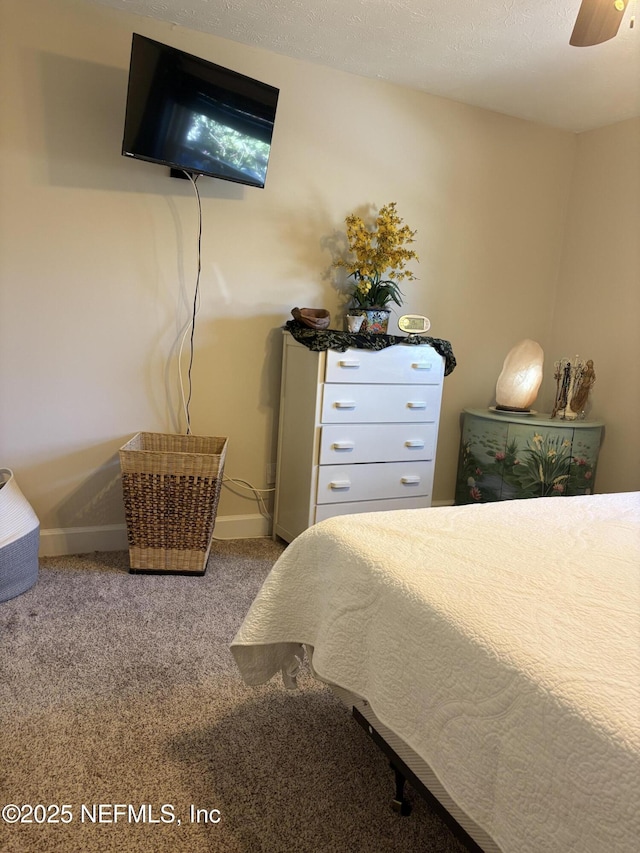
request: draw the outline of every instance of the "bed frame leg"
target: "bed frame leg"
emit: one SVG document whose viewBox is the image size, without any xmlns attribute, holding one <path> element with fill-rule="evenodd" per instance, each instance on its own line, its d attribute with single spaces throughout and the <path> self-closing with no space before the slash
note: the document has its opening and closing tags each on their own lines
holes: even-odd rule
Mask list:
<svg viewBox="0 0 640 853">
<path fill-rule="evenodd" d="M 404 787 L 406 780 L 405 776 L 401 772 L 392 762 L 390 765 L 394 772 L 395 778 L 395 797 L 392 802 L 392 809 L 397 813 L 403 816 L 407 816 L 411 813 L 412 807 L 408 800 L 405 799 L 404 794 Z"/>
</svg>

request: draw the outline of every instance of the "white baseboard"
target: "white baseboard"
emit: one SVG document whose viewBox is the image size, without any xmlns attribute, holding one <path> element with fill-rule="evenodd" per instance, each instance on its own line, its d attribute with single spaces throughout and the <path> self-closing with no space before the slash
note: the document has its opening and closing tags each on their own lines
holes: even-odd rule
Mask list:
<svg viewBox="0 0 640 853">
<path fill-rule="evenodd" d="M 116 551 L 128 549 L 126 524 L 81 527 L 41 529 L 39 556 L 56 556 L 87 553 L 95 551 Z M 249 515 L 223 516 L 216 519 L 214 534 L 214 539 L 235 539 L 264 538 L 270 536 L 270 521 L 259 514 Z"/>
<path fill-rule="evenodd" d="M 98 526 L 62 528 L 41 529 L 39 553 L 40 556 L 52 556 L 87 553 L 95 551 L 128 550 L 126 528 L 124 524 Z"/>
<path fill-rule="evenodd" d="M 271 520 L 266 518 L 260 514 L 224 516 L 216 518 L 214 533 L 214 539 L 240 539 L 265 538 L 271 536 Z"/>
<path fill-rule="evenodd" d="M 116 551 L 128 549 L 127 537 L 125 524 L 97 526 L 41 529 L 39 555 L 44 556 L 53 556 L 89 553 L 96 551 Z M 260 514 L 244 515 L 222 516 L 216 519 L 214 534 L 214 539 L 240 539 L 265 538 L 271 536 L 271 522 Z M 452 505 L 454 501 L 434 501 L 432 507 Z"/>
</svg>

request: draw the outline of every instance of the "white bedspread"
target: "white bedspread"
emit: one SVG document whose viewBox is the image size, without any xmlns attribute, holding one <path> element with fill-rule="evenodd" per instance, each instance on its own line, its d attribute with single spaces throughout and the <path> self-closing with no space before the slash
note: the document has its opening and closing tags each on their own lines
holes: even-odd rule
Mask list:
<svg viewBox="0 0 640 853">
<path fill-rule="evenodd" d="M 311 651 L 316 676 L 367 698 L 378 718 L 429 763 L 454 800 L 509 853 L 637 853 L 640 841 L 640 492 L 401 511 L 332 518 L 307 530 L 288 547 L 268 577 L 234 640 L 232 651 L 245 680 L 255 685 L 293 667 L 304 643 Z"/>
</svg>

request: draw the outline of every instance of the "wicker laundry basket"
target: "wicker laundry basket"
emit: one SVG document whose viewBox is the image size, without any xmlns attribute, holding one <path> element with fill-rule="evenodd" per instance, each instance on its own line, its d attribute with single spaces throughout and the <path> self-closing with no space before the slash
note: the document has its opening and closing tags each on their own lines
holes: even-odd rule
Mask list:
<svg viewBox="0 0 640 853">
<path fill-rule="evenodd" d="M 140 432 L 119 450 L 131 572 L 204 574 L 209 555 L 222 483 L 227 438 Z"/>
</svg>

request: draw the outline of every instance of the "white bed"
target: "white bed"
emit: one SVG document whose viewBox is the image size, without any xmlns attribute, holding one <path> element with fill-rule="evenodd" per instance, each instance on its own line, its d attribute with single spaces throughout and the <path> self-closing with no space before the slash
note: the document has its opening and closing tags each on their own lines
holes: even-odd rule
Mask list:
<svg viewBox="0 0 640 853">
<path fill-rule="evenodd" d="M 348 692 L 434 774 L 446 797 L 471 820 L 471 834 L 482 847 L 520 853 L 636 853 L 640 837 L 640 492 L 399 511 L 333 518 L 309 528 L 288 547 L 264 583 L 231 647 L 245 682 L 258 685 L 281 672 L 288 687 L 294 684 L 296 668 L 305 646 L 317 677 Z"/>
</svg>

